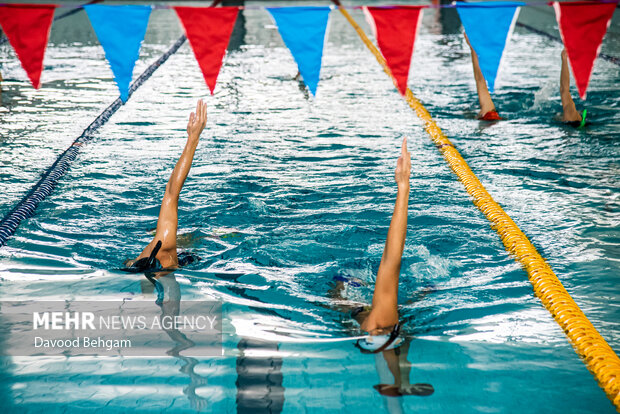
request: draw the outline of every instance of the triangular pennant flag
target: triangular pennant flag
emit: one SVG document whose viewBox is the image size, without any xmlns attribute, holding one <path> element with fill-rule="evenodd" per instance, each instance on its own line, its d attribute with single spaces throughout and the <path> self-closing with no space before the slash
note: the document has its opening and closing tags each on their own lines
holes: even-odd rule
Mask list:
<svg viewBox="0 0 620 414">
<path fill-rule="evenodd" d="M 287 7 L 283 8 L 266 8 L 273 17 L 284 42 L 293 55 L 305 84 L 315 96 L 320 74 L 322 57 L 329 14 L 332 9 L 328 7 Z"/>
<path fill-rule="evenodd" d="M 401 94 L 406 95 L 407 84 L 416 35 L 419 30 L 423 6 L 392 6 L 388 7 L 363 7 L 368 21 L 372 28 L 380 50 L 395 80 L 397 88 Z"/>
<path fill-rule="evenodd" d="M 479 63 L 481 71 L 487 83 L 489 91 L 493 92 L 495 83 L 504 49 L 511 34 L 518 15 L 518 8 L 525 4 L 518 2 L 492 2 L 470 3 L 457 2 L 456 7 L 460 18 L 471 45 L 478 56 Z"/>
<path fill-rule="evenodd" d="M 5 5 L 0 7 L 0 24 L 35 89 L 40 87 L 40 79 L 43 68 L 43 60 L 56 5 Z"/>
<path fill-rule="evenodd" d="M 560 3 L 553 3 L 561 35 L 564 43 L 581 100 L 585 98 L 595 59 L 599 54 L 603 39 L 609 26 L 617 3 L 606 3 L 582 2 Z"/>
<path fill-rule="evenodd" d="M 191 7 L 174 7 L 177 14 L 184 28 L 186 35 L 203 74 L 205 80 L 212 95 L 214 92 L 216 82 L 238 13 L 238 7 L 201 8 Z"/>
<path fill-rule="evenodd" d="M 118 6 L 89 5 L 84 6 L 93 28 L 104 51 L 113 73 L 119 89 L 122 102 L 127 101 L 135 63 L 139 56 L 140 47 L 145 35 L 151 10 L 151 6 L 136 6 L 130 5 Z"/>
</svg>

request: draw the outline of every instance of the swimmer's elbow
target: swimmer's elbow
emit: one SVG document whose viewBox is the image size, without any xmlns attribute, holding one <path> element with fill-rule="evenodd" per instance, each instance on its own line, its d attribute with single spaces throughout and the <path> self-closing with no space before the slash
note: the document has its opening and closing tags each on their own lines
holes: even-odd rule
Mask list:
<svg viewBox="0 0 620 414">
<path fill-rule="evenodd" d="M 397 257 L 388 257 L 390 256 L 383 258 L 383 259 L 380 265 L 380 268 L 382 268 L 386 271 L 392 273 L 400 273 L 402 259 L 400 255 Z"/>
<path fill-rule="evenodd" d="M 572 100 L 572 97 L 570 93 L 570 87 L 566 85 L 562 84 L 560 86 L 560 94 L 563 99 L 568 99 Z"/>
<path fill-rule="evenodd" d="M 383 273 L 391 278 L 398 278 L 400 274 L 401 264 L 400 259 L 397 263 L 388 260 L 381 263 L 377 273 L 377 277 Z"/>
<path fill-rule="evenodd" d="M 164 196 L 165 199 L 170 201 L 174 200 L 178 200 L 179 196 L 179 192 L 175 190 L 169 181 L 166 186 Z"/>
</svg>

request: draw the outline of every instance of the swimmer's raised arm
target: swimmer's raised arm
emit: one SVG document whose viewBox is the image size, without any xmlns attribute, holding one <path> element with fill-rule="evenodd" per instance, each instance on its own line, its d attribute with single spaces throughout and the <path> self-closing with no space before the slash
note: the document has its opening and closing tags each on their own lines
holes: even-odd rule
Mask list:
<svg viewBox="0 0 620 414">
<path fill-rule="evenodd" d="M 207 119 L 207 105 L 200 99 L 196 107 L 196 111 L 190 114 L 187 126 L 188 138 L 183 151 L 173 170 L 166 187 L 159 214 L 156 233 L 152 242 L 146 247 L 138 258 L 148 257 L 158 241 L 163 242 L 156 257 L 164 268 L 172 268 L 178 266 L 178 260 L 176 248 L 178 221 L 178 206 L 179 196 L 192 164 L 195 151 L 199 141 L 200 135 L 205 127 Z"/>
<path fill-rule="evenodd" d="M 371 312 L 362 325 L 362 329 L 370 332 L 375 329 L 389 327 L 398 323 L 398 314 L 397 305 L 399 278 L 402 256 L 404 248 L 406 235 L 410 184 L 409 180 L 411 167 L 411 156 L 407 149 L 407 142 L 405 137 L 402 143 L 401 154 L 398 159 L 395 174 L 395 178 L 398 190 L 394 209 L 387 236 L 383 254 L 376 279 Z"/>
<path fill-rule="evenodd" d="M 177 200 L 186 178 L 190 170 L 194 155 L 200 136 L 206 125 L 207 119 L 207 105 L 200 99 L 197 104 L 195 112 L 191 112 L 187 126 L 188 139 L 183 152 L 176 164 L 166 187 L 166 193 L 176 196 Z"/>
</svg>

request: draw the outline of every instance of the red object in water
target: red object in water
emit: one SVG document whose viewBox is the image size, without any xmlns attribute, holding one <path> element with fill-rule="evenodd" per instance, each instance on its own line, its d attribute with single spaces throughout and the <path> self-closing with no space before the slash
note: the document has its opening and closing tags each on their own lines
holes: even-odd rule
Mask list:
<svg viewBox="0 0 620 414">
<path fill-rule="evenodd" d="M 43 68 L 43 60 L 56 5 L 5 5 L 0 7 L 0 24 L 35 89 L 40 87 L 40 79 Z"/>
<path fill-rule="evenodd" d="M 568 56 L 571 67 L 581 99 L 585 99 L 595 59 L 599 54 L 602 42 L 616 7 L 616 3 L 573 2 L 567 3 L 553 2 L 560 31 Z"/>
<path fill-rule="evenodd" d="M 500 116 L 499 115 L 495 109 L 491 111 L 490 111 L 483 115 L 482 114 L 482 118 L 479 119 L 482 121 L 500 121 L 505 118 L 503 118 Z"/>
<path fill-rule="evenodd" d="M 380 50 L 390 70 L 396 81 L 396 85 L 401 94 L 406 95 L 408 77 L 416 36 L 419 29 L 423 6 L 393 6 L 389 7 L 364 7 L 366 15 L 372 27 Z"/>
<path fill-rule="evenodd" d="M 503 120 L 503 119 L 498 113 L 496 110 L 491 110 L 483 115 L 480 119 L 481 120 L 488 121 L 492 121 Z"/>
<path fill-rule="evenodd" d="M 212 95 L 213 94 L 220 69 L 238 13 L 238 7 L 201 8 L 193 7 L 174 7 L 177 14 L 184 28 L 185 32 Z"/>
</svg>

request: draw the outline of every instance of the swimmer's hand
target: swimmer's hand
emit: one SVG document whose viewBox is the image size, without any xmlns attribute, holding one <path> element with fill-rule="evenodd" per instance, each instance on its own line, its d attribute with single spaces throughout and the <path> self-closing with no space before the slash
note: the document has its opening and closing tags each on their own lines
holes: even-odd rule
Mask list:
<svg viewBox="0 0 620 414">
<path fill-rule="evenodd" d="M 407 138 L 405 137 L 402 143 L 401 156 L 398 158 L 395 173 L 395 180 L 397 184 L 399 189 L 409 189 L 409 182 L 411 167 L 411 156 L 407 149 Z"/>
<path fill-rule="evenodd" d="M 192 112 L 189 117 L 189 120 L 187 126 L 188 138 L 197 141 L 205 127 L 207 120 L 207 106 L 201 98 L 197 103 L 196 112 Z"/>
</svg>

